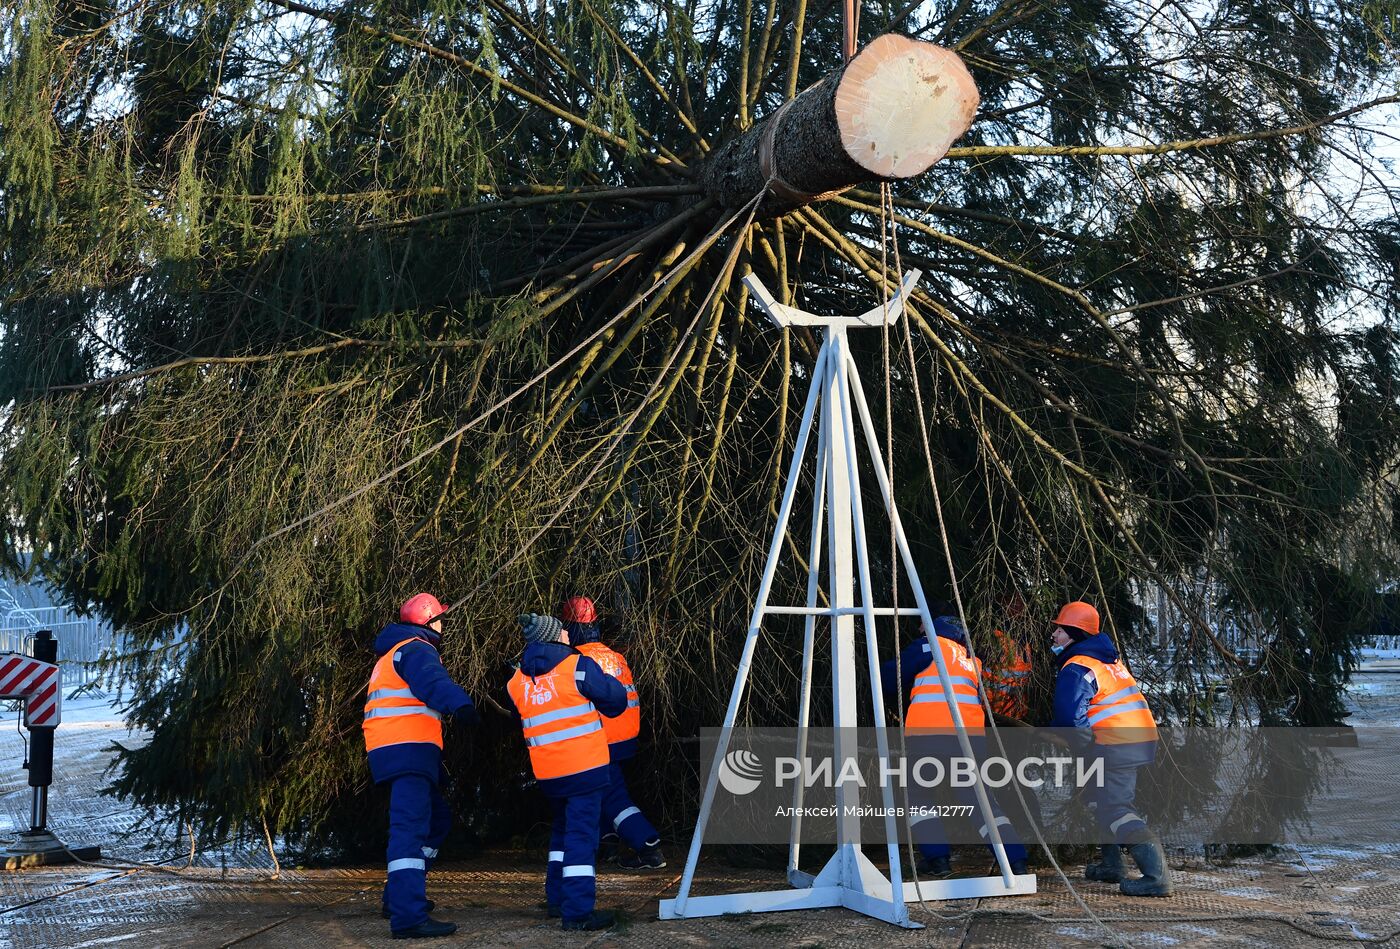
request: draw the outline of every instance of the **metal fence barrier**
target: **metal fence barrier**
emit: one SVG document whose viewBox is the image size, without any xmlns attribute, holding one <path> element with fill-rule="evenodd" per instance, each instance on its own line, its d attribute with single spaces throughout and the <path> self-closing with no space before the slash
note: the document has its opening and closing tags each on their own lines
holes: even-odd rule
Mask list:
<svg viewBox="0 0 1400 949">
<path fill-rule="evenodd" d="M 31 637 L 40 629 L 51 629 L 59 644 L 59 661 L 64 689 L 71 689 L 93 684 L 100 678 L 100 661 L 113 651 L 117 638 L 110 627 L 95 617 L 79 617 L 60 606 L 23 609 L 12 609 L 0 619 L 0 653 L 11 652 L 29 654 Z"/>
</svg>

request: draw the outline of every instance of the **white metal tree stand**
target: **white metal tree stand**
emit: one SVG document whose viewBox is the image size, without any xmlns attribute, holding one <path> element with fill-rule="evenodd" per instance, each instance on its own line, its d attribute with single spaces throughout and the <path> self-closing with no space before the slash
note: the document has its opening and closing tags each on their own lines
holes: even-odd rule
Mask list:
<svg viewBox="0 0 1400 949">
<path fill-rule="evenodd" d="M 802 782 L 798 781 L 789 845 L 788 890 L 692 897 L 692 882 L 720 776 L 765 616 L 776 614 L 805 616 L 797 757 L 805 757 L 816 616 L 831 616 L 832 693 L 836 772 L 856 754 L 856 671 L 855 616 L 862 616 L 878 753 L 882 767 L 889 759 L 876 632 L 876 616 L 916 615 L 922 618 L 964 755 L 974 757 L 940 650 L 932 638 L 933 621 L 891 493 L 876 431 L 846 337 L 848 327 L 882 327 L 896 321 L 921 273 L 910 271 L 891 302 L 857 317 L 823 317 L 778 303 L 753 274 L 744 281 L 755 301 L 779 326 L 823 326 L 825 341 L 817 357 L 781 505 L 678 893 L 660 904 L 660 916 L 667 919 L 842 906 L 897 925 L 914 928 L 905 903 L 1035 893 L 1035 876 L 1012 874 L 984 786 L 975 784 L 977 802 L 1001 873 L 997 876 L 905 883 L 891 786 L 881 781 L 889 868 L 888 877 L 862 853 L 859 816 L 837 817 L 837 851 L 815 877 L 799 870 Z M 856 458 L 856 414 L 917 606 L 899 609 L 875 606 Z M 768 601 L 814 421 L 818 418 L 816 486 L 810 531 L 809 571 L 805 606 L 770 605 Z M 859 787 L 850 782 L 836 787 L 836 806 L 839 815 L 853 815 L 859 806 Z M 829 607 L 817 606 L 825 520 Z"/>
</svg>

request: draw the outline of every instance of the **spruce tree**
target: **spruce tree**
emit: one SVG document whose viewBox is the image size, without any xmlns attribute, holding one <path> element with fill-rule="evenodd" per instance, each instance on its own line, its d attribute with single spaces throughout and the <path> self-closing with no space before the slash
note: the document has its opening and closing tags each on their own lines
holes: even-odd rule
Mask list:
<svg viewBox="0 0 1400 949">
<path fill-rule="evenodd" d="M 861 39 L 894 30 L 957 50 L 983 95 L 973 128 L 929 174 L 749 218 L 707 194 L 705 169 L 722 147 L 840 65 L 840 6 L 828 0 L 479 0 L 307 0 L 4 0 L 0 5 L 0 398 L 6 406 L 0 464 L 7 569 L 44 577 L 68 601 L 111 620 L 126 636 L 119 664 L 134 721 L 153 738 L 121 756 L 115 790 L 216 833 L 247 824 L 306 841 L 361 839 L 368 780 L 358 728 L 373 634 L 408 594 L 425 589 L 461 603 L 447 619 L 444 661 L 489 711 L 473 749 L 453 751 L 457 799 L 481 825 L 508 832 L 533 820 L 519 736 L 492 708 L 519 642 L 511 618 L 583 591 L 624 614 L 659 786 L 673 818 L 685 811 L 684 735 L 719 721 L 816 341 L 766 324 L 747 304 L 738 280 L 749 271 L 808 310 L 859 313 L 888 293 L 901 266 L 926 273 L 905 328 L 853 337 L 878 419 L 890 427 L 898 492 L 931 594 L 951 592 L 939 528 L 945 526 L 978 643 L 1020 596 L 1031 635 L 1064 599 L 1089 598 L 1174 721 L 1336 722 L 1360 635 L 1373 628 L 1385 582 L 1395 575 L 1400 187 L 1383 158 L 1396 115 L 1395 0 L 1349 3 L 954 0 L 864 4 Z M 779 661 L 763 665 L 748 714 L 772 725 L 791 715 L 798 627 L 773 624 Z M 1167 650 L 1142 607 L 1160 597 L 1175 623 Z M 1201 670 L 1224 676 L 1233 699 L 1222 705 Z M 778 596 L 801 596 L 798 577 L 783 575 Z"/>
</svg>

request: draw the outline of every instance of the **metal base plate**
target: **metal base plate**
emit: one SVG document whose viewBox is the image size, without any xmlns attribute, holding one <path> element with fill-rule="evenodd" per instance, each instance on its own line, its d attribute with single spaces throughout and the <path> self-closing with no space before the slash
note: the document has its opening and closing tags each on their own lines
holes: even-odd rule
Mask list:
<svg viewBox="0 0 1400 949">
<path fill-rule="evenodd" d="M 94 861 L 100 859 L 100 848 L 96 846 L 76 847 L 67 847 L 50 831 L 28 831 L 20 833 L 10 846 L 0 851 L 0 859 L 5 870 L 10 871 L 31 867 L 64 865 L 82 861 Z"/>
</svg>

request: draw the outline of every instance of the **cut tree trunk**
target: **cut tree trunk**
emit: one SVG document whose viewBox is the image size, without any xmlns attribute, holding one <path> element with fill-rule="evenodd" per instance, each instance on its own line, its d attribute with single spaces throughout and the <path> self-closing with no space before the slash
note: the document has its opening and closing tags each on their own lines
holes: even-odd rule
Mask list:
<svg viewBox="0 0 1400 949">
<path fill-rule="evenodd" d="M 783 213 L 860 183 L 915 177 L 930 168 L 969 127 L 981 98 L 971 76 L 956 52 L 894 33 L 877 37 L 846 65 L 798 95 L 769 116 L 715 152 L 701 171 L 700 181 L 705 192 L 730 208 L 743 206 L 765 188 L 770 191 L 761 208 L 764 213 Z"/>
</svg>

